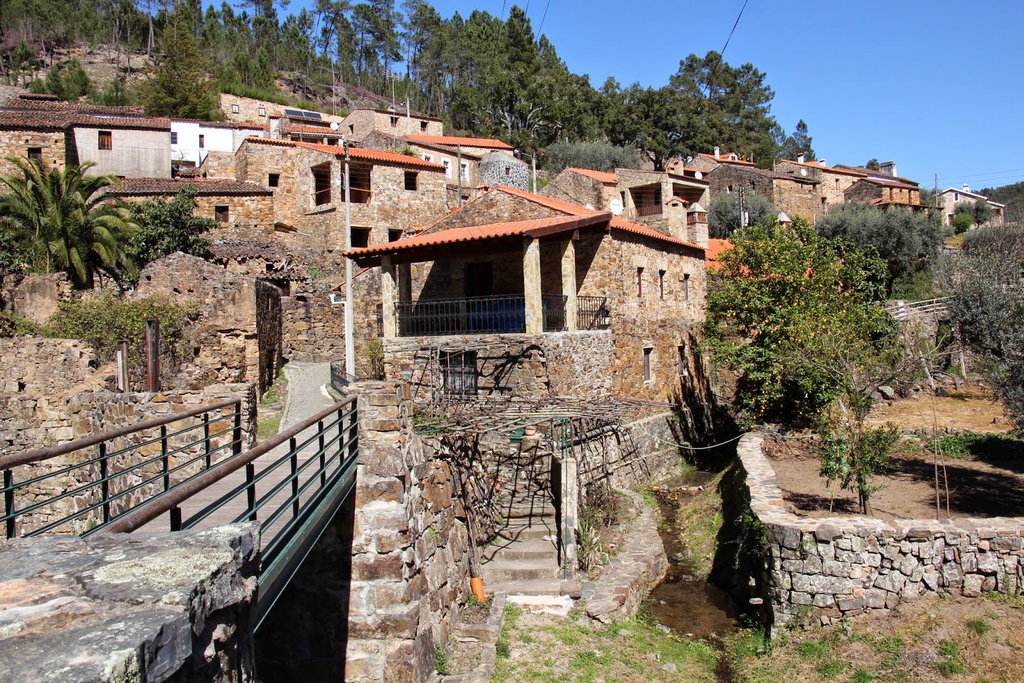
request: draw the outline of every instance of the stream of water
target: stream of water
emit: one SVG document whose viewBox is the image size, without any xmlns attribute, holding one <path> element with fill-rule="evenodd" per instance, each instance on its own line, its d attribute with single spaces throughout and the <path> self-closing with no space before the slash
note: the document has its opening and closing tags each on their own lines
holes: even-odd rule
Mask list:
<svg viewBox="0 0 1024 683">
<path fill-rule="evenodd" d="M 694 495 L 692 487 L 702 486 L 714 477 L 714 473 L 696 471 L 684 473 L 659 484 L 656 494 L 661 514 L 659 530 L 669 561 L 669 568 L 665 578 L 651 593 L 649 599 L 649 611 L 652 617 L 676 633 L 721 647 L 722 640 L 740 627 L 737 617 L 738 611 L 733 600 L 729 594 L 708 582 L 695 577 L 688 550 L 675 523 L 679 497 Z M 719 681 L 728 681 L 732 678 L 723 659 L 716 676 Z"/>
</svg>

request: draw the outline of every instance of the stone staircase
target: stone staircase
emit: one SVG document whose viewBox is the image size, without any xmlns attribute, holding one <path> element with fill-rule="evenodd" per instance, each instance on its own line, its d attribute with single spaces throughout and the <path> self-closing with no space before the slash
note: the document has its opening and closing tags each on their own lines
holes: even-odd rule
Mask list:
<svg viewBox="0 0 1024 683">
<path fill-rule="evenodd" d="M 503 592 L 512 595 L 555 596 L 560 595 L 561 575 L 558 559 L 556 519 L 553 512 L 528 517 L 512 518 L 491 544 L 483 548 L 481 570 L 487 592 Z"/>
</svg>

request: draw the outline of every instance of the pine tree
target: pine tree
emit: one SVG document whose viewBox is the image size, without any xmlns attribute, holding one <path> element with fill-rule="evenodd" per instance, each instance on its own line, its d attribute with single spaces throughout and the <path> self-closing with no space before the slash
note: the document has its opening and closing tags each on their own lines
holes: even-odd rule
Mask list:
<svg viewBox="0 0 1024 683">
<path fill-rule="evenodd" d="M 150 79 L 140 86 L 140 99 L 148 115 L 210 120 L 221 117 L 217 97 L 207 76 L 205 61 L 186 18 L 177 10 L 170 18 L 163 32 L 161 53 L 156 70 Z"/>
</svg>

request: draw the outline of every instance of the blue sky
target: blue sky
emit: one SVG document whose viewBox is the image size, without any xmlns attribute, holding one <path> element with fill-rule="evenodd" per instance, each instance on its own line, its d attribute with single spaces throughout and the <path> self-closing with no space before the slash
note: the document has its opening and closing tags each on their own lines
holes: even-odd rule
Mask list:
<svg viewBox="0 0 1024 683">
<path fill-rule="evenodd" d="M 896 161 L 899 173 L 931 188 L 937 173 L 940 189 L 969 182 L 973 190 L 1024 181 L 1024 78 L 1024 3 L 1014 0 L 949 1 L 869 0 L 838 2 L 794 0 L 749 0 L 724 56 L 731 65 L 749 62 L 767 74 L 767 83 L 776 91 L 771 112 L 789 133 L 801 117 L 808 124 L 815 151 L 829 163 L 863 164 L 871 158 Z M 744 0 L 516 0 L 430 0 L 446 19 L 458 10 L 465 18 L 476 8 L 504 17 L 513 3 L 525 8 L 535 30 L 546 34 L 572 72 L 589 75 L 597 88 L 611 75 L 624 85 L 636 82 L 657 87 L 665 84 L 688 54 L 722 49 Z"/>
</svg>

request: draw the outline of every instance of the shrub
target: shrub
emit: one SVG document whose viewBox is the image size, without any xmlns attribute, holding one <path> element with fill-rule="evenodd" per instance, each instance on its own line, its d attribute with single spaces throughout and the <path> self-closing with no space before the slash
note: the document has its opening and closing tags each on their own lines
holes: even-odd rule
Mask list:
<svg viewBox="0 0 1024 683">
<path fill-rule="evenodd" d="M 159 319 L 162 343 L 161 357 L 173 367 L 179 366 L 186 339 L 188 325 L 198 313 L 195 306 L 174 304 L 162 298 L 154 297 L 133 301 L 125 301 L 107 294 L 95 299 L 61 302 L 59 312 L 53 316 L 43 330 L 47 337 L 79 339 L 88 343 L 94 348 L 101 362 L 113 361 L 119 340 L 128 340 L 129 364 L 136 366 L 143 366 L 145 358 L 145 336 L 146 320 Z"/>
</svg>

